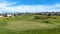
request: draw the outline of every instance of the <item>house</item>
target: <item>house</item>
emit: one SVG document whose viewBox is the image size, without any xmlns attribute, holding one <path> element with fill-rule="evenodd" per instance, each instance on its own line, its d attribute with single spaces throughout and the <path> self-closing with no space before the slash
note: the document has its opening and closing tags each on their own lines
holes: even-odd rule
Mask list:
<svg viewBox="0 0 60 34">
<path fill-rule="evenodd" d="M 6 17 L 14 17 L 14 14 L 8 13 L 7 13 L 2 16 Z"/>
<path fill-rule="evenodd" d="M 7 17 L 11 17 L 13 15 L 11 14 L 7 14 Z"/>
<path fill-rule="evenodd" d="M 3 17 L 2 13 L 1 15 L 0 13 L 0 17 Z"/>
</svg>

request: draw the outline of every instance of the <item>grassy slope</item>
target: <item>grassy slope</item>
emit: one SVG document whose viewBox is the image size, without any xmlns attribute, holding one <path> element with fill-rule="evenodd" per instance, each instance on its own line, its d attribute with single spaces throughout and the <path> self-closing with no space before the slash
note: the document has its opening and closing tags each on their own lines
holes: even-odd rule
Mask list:
<svg viewBox="0 0 60 34">
<path fill-rule="evenodd" d="M 37 19 L 35 20 L 33 19 L 34 17 L 33 16 L 27 16 L 25 15 L 25 16 L 19 16 L 19 17 L 15 17 L 15 18 L 7 18 L 7 19 L 6 18 L 0 18 L 0 21 L 2 24 L 0 24 L 0 34 L 60 34 L 60 16 L 53 16 L 47 19 Z M 45 21 L 48 21 L 51 22 L 52 24 L 49 23 L 44 23 Z M 2 24 L 5 26 L 2 26 Z M 4 24 L 3 23 L 4 23 Z M 7 24 L 6 23 L 7 23 Z M 6 24 L 6 25 L 5 24 Z"/>
<path fill-rule="evenodd" d="M 52 24 L 39 23 L 28 21 L 15 21 L 13 22 L 9 22 L 9 25 L 8 25 L 4 27 L 9 29 L 16 30 L 28 30 L 33 29 L 31 30 L 36 29 L 44 29 L 53 28 L 58 27 Z"/>
</svg>

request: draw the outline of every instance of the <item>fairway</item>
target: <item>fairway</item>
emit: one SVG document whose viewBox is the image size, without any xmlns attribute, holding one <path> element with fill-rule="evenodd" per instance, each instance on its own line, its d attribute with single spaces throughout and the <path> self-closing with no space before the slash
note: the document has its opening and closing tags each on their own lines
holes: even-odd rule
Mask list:
<svg viewBox="0 0 60 34">
<path fill-rule="evenodd" d="M 15 30 L 30 30 L 39 29 L 43 29 L 54 28 L 58 26 L 51 24 L 40 23 L 29 21 L 12 21 L 14 22 L 9 22 L 7 26 L 5 26 L 5 28 Z"/>
</svg>

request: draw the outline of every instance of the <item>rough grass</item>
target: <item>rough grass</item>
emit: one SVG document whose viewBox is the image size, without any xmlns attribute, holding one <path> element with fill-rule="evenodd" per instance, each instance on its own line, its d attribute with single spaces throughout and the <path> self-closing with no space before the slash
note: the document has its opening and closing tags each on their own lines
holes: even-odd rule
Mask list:
<svg viewBox="0 0 60 34">
<path fill-rule="evenodd" d="M 35 17 L 34 18 L 35 14 L 34 16 L 30 15 L 32 16 L 27 15 L 29 16 L 25 15 L 26 16 L 23 15 L 22 16 L 18 16 L 13 18 L 12 17 L 8 18 L 3 17 L 5 18 L 0 18 L 0 34 L 60 34 L 60 16 L 46 16 L 45 17 L 43 16 L 38 18 L 42 18 L 42 17 L 46 19 L 34 19 Z M 48 18 L 48 19 L 47 20 L 47 18 Z M 4 26 L 3 27 L 3 25 L 4 25 Z"/>
<path fill-rule="evenodd" d="M 41 29 L 29 30 L 22 31 L 18 30 L 18 31 L 8 29 L 2 28 L 0 28 L 0 34 L 60 34 L 60 28 L 48 29 Z"/>
</svg>

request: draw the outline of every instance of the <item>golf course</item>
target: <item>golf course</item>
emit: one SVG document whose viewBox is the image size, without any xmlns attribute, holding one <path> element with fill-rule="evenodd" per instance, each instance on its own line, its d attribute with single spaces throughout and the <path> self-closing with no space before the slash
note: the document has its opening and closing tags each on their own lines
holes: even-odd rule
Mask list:
<svg viewBox="0 0 60 34">
<path fill-rule="evenodd" d="M 39 15 L 20 15 L 22 16 L 9 17 L 1 17 L 0 20 L 0 34 L 60 34 L 60 16 L 47 16 L 41 15 L 43 16 Z"/>
</svg>

